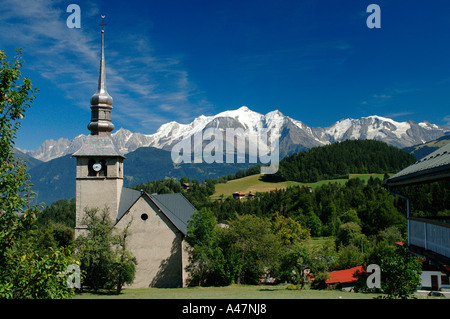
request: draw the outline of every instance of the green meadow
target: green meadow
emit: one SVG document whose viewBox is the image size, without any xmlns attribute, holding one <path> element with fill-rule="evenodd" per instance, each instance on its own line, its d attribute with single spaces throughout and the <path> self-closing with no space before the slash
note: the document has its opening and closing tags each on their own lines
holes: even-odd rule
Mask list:
<svg viewBox="0 0 450 319">
<path fill-rule="evenodd" d="M 359 293 L 335 290 L 315 290 L 311 289 L 295 290 L 289 290 L 287 284 L 281 284 L 277 285 L 233 285 L 221 287 L 198 287 L 176 288 L 145 288 L 123 289 L 122 294 L 100 294 L 84 293 L 75 295 L 72 299 L 372 299 L 381 295 L 377 294 Z"/>
<path fill-rule="evenodd" d="M 267 182 L 262 180 L 262 174 L 257 174 L 255 175 L 247 176 L 242 178 L 229 181 L 225 183 L 220 183 L 215 185 L 215 193 L 210 197 L 213 199 L 217 199 L 222 195 L 225 197 L 231 196 L 235 192 L 243 192 L 247 194 L 250 192 L 254 194 L 258 192 L 267 192 L 279 189 L 284 189 L 295 186 L 309 186 L 313 189 L 327 183 L 337 183 L 343 185 L 349 180 L 347 179 L 340 179 L 324 180 L 312 183 L 303 183 L 291 181 L 277 182 Z M 367 182 L 370 177 L 383 179 L 384 174 L 350 174 L 348 178 L 359 178 Z"/>
</svg>

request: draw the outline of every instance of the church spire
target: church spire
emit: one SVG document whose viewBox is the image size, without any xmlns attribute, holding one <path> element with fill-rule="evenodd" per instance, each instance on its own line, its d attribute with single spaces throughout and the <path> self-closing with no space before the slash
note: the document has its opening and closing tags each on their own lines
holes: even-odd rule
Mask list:
<svg viewBox="0 0 450 319">
<path fill-rule="evenodd" d="M 88 128 L 91 132 L 92 135 L 98 135 L 109 134 L 115 128 L 111 121 L 111 114 L 113 99 L 108 93 L 106 87 L 105 61 L 104 54 L 104 25 L 103 20 L 105 16 L 102 16 L 102 21 L 100 25 L 102 27 L 101 34 L 102 39 L 101 48 L 101 53 L 99 73 L 98 86 L 96 93 L 91 97 L 91 121 L 88 126 Z"/>
</svg>

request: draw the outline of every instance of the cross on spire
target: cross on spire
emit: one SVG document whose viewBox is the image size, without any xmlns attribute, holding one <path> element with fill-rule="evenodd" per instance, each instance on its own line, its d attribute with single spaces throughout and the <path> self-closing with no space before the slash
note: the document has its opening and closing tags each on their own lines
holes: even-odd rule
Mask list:
<svg viewBox="0 0 450 319">
<path fill-rule="evenodd" d="M 102 32 L 104 32 L 104 26 L 105 26 L 107 25 L 103 23 L 105 22 L 103 21 L 105 17 L 104 15 L 101 15 L 101 24 L 98 25 L 102 27 Z"/>
</svg>

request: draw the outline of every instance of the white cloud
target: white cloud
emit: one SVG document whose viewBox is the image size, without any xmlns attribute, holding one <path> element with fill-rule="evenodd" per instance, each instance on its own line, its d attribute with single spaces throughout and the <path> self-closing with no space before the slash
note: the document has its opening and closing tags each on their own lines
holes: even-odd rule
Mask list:
<svg viewBox="0 0 450 319">
<path fill-rule="evenodd" d="M 67 3 L 47 0 L 3 0 L 0 4 L 0 42 L 12 46 L 23 47 L 26 56 L 27 66 L 40 73 L 42 77 L 51 81 L 71 99 L 74 104 L 84 108 L 89 108 L 89 98 L 95 92 L 98 73 L 100 46 L 100 32 L 86 27 L 88 19 L 94 19 L 100 11 L 97 4 L 90 2 L 80 5 L 83 15 L 81 29 L 68 29 L 65 22 L 69 14 L 66 11 Z M 134 33 L 126 36 L 109 33 L 106 26 L 105 37 L 105 51 L 108 91 L 114 100 L 113 116 L 125 125 L 137 125 L 136 130 L 144 129 L 148 133 L 153 133 L 155 126 L 174 120 L 180 121 L 198 116 L 198 109 L 211 106 L 198 92 L 189 79 L 188 71 L 184 70 L 180 59 L 176 57 L 159 56 L 154 52 L 152 44 L 145 34 Z"/>
<path fill-rule="evenodd" d="M 388 99 L 392 97 L 391 95 L 385 94 L 374 94 L 373 97 L 375 98 L 384 99 Z"/>
<path fill-rule="evenodd" d="M 443 120 L 444 124 L 448 127 L 450 127 L 450 115 L 448 115 L 444 117 Z"/>
<path fill-rule="evenodd" d="M 407 111 L 403 112 L 390 113 L 384 116 L 390 118 L 394 118 L 406 116 L 414 114 L 414 112 Z"/>
</svg>

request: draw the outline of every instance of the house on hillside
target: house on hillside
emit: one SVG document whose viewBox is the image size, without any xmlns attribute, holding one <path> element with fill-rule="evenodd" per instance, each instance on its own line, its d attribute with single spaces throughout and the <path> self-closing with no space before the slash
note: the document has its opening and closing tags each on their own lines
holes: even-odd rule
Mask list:
<svg viewBox="0 0 450 319">
<path fill-rule="evenodd" d="M 235 199 L 239 199 L 239 200 L 243 198 L 245 198 L 245 193 L 241 192 L 234 192 L 233 194 L 233 198 Z"/>
<path fill-rule="evenodd" d="M 247 194 L 248 199 L 252 199 L 255 198 L 256 195 L 251 192 L 249 192 L 248 196 Z"/>
<path fill-rule="evenodd" d="M 190 189 L 190 184 L 185 182 L 180 185 L 184 188 L 183 189 L 187 190 Z"/>
</svg>

